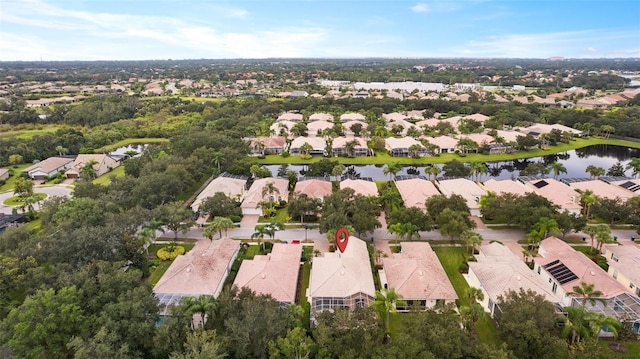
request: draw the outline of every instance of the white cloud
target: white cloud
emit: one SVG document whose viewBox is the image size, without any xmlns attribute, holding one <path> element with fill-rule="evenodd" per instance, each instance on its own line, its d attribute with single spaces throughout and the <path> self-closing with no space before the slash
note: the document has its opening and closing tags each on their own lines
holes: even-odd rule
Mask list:
<svg viewBox="0 0 640 359">
<path fill-rule="evenodd" d="M 429 6 L 423 3 L 418 3 L 410 8 L 412 12 L 419 13 L 424 13 L 429 11 Z"/>
<path fill-rule="evenodd" d="M 588 47 L 587 46 L 586 51 L 592 53 L 596 53 L 599 51 L 596 48 L 592 47 Z"/>
</svg>

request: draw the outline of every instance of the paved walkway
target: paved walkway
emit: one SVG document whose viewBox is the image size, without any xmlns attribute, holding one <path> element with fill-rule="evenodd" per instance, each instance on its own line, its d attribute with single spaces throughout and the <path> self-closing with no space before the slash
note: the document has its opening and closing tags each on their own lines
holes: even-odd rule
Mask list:
<svg viewBox="0 0 640 359">
<path fill-rule="evenodd" d="M 42 187 L 34 187 L 34 193 L 43 193 L 47 195 L 47 199 L 58 196 L 61 197 L 70 197 L 73 191 L 65 185 L 59 184 L 57 185 Z M 13 208 L 17 208 L 20 206 L 7 206 L 3 204 L 4 201 L 16 195 L 11 191 L 8 192 L 0 193 L 0 213 L 7 214 L 12 214 Z M 37 202 L 34 206 L 34 210 L 39 210 L 41 205 Z"/>
</svg>

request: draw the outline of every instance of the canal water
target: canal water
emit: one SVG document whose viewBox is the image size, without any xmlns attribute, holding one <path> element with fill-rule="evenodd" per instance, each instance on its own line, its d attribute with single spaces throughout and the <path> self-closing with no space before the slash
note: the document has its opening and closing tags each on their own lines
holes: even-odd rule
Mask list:
<svg viewBox="0 0 640 359">
<path fill-rule="evenodd" d="M 481 181 L 491 178 L 500 179 L 511 179 L 519 176 L 519 171 L 525 168 L 529 163 L 542 162 L 548 165 L 556 161 L 561 163 L 567 168 L 567 173 L 560 174 L 558 178 L 580 178 L 589 177 L 585 170 L 587 166 L 592 165 L 607 170 L 618 161 L 625 167 L 631 158 L 640 158 L 640 150 L 620 146 L 602 145 L 596 145 L 570 151 L 539 157 L 509 161 L 493 162 L 485 162 L 491 173 L 482 176 Z M 384 180 L 390 177 L 383 173 L 385 165 L 353 165 L 347 167 L 348 173 L 362 177 L 368 177 L 374 180 Z M 404 166 L 402 170 L 398 175 L 425 175 L 424 170 L 426 166 Z M 289 165 L 288 169 L 296 171 L 303 175 L 306 165 Z M 280 165 L 267 165 L 273 175 L 277 174 Z M 626 170 L 626 175 L 631 176 L 633 170 Z"/>
</svg>

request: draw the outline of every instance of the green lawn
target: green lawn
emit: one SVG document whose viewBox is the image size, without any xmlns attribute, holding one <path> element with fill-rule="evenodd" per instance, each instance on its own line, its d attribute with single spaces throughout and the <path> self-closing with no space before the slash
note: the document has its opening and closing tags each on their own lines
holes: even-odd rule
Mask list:
<svg viewBox="0 0 640 359">
<path fill-rule="evenodd" d="M 94 184 L 107 185 L 110 183 L 111 179 L 112 176 L 119 177 L 121 177 L 125 175 L 125 167 L 121 165 L 112 170 L 113 171 L 108 172 L 97 178 L 92 181 Z"/>
<path fill-rule="evenodd" d="M 469 300 L 466 295 L 466 293 L 469 287 L 468 284 L 458 269 L 465 259 L 464 247 L 432 247 L 436 253 L 459 298 L 458 305 L 469 305 Z M 477 335 L 481 342 L 496 346 L 500 344 L 497 334 L 497 330 L 495 324 L 486 312 L 483 317 L 477 323 L 475 329 Z"/>
<path fill-rule="evenodd" d="M 260 217 L 258 221 L 260 223 L 268 223 L 274 220 L 279 223 L 287 223 L 290 219 L 287 210 L 286 206 L 285 208 L 281 208 L 277 210 L 275 215 L 276 216 L 267 218 L 264 217 Z"/>
<path fill-rule="evenodd" d="M 37 135 L 42 135 L 52 133 L 67 126 L 53 125 L 47 125 L 45 126 L 38 126 L 41 128 L 34 129 L 30 129 L 10 131 L 0 133 L 0 137 L 8 137 L 6 138 L 13 137 L 23 139 L 30 139 Z"/>
<path fill-rule="evenodd" d="M 168 142 L 169 140 L 165 138 L 128 138 L 114 143 L 94 150 L 94 153 L 102 153 L 114 151 L 118 148 L 134 144 L 146 144 L 157 143 Z"/>
<path fill-rule="evenodd" d="M 157 267 L 153 268 L 148 279 L 148 282 L 152 287 L 156 285 L 159 280 L 169 267 L 173 261 L 161 261 Z M 148 249 L 149 254 L 149 258 L 153 261 L 157 259 L 156 253 L 159 249 L 167 246 L 169 244 L 151 244 Z M 181 244 L 179 245 L 185 248 L 185 253 L 191 250 L 195 246 L 191 244 Z"/>
<path fill-rule="evenodd" d="M 22 205 L 24 201 L 22 197 L 18 196 L 14 196 L 7 199 L 3 202 L 4 205 L 11 206 L 17 206 Z M 37 200 L 44 200 L 47 196 L 46 194 L 42 193 L 35 193 L 33 196 L 39 199 Z"/>
<path fill-rule="evenodd" d="M 606 340 L 599 341 L 599 346 L 601 350 L 601 354 L 598 358 L 632 358 L 636 359 L 640 357 L 640 341 L 633 341 L 623 342 L 620 344 L 628 350 L 625 354 L 615 352 L 609 349 L 609 345 L 613 342 Z"/>
<path fill-rule="evenodd" d="M 306 295 L 306 290 L 309 286 L 311 265 L 309 262 L 304 262 L 302 270 L 302 277 L 300 281 L 298 297 L 298 304 L 304 307 L 308 302 Z"/>
<path fill-rule="evenodd" d="M 1 186 L 0 187 L 0 193 L 1 193 L 14 190 L 16 180 L 19 178 L 21 172 L 28 167 L 32 165 L 33 164 L 21 164 L 21 165 L 9 167 L 13 170 L 14 175 L 10 177 L 7 179 L 5 184 Z"/>
<path fill-rule="evenodd" d="M 420 165 L 444 163 L 454 159 L 464 162 L 477 162 L 506 161 L 518 159 L 537 157 L 568 151 L 593 145 L 598 145 L 603 144 L 621 146 L 640 149 L 640 142 L 631 141 L 616 139 L 607 139 L 594 136 L 586 139 L 580 138 L 575 139 L 568 143 L 563 143 L 556 146 L 525 151 L 519 151 L 509 154 L 494 154 L 490 155 L 480 154 L 469 154 L 462 156 L 455 154 L 443 154 L 438 156 L 419 158 L 418 159 L 403 157 L 392 157 L 386 153 L 380 153 L 375 156 L 369 157 L 360 157 L 352 158 L 338 157 L 332 158 L 343 164 L 352 165 L 386 164 L 393 162 L 397 162 L 403 165 Z M 251 157 L 250 160 L 260 164 L 307 164 L 317 162 L 324 158 L 323 156 L 315 156 L 310 159 L 306 160 L 294 155 L 285 158 L 280 155 L 269 155 L 262 159 L 255 157 Z"/>
</svg>

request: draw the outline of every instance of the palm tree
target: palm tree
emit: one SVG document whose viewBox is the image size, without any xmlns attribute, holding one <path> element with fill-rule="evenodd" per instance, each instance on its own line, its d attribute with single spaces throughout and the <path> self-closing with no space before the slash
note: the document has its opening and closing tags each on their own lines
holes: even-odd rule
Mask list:
<svg viewBox="0 0 640 359">
<path fill-rule="evenodd" d="M 213 154 L 213 163 L 217 168 L 219 172 L 221 169 L 221 165 L 224 163 L 225 159 L 223 152 L 217 151 Z"/>
<path fill-rule="evenodd" d="M 94 165 L 98 164 L 99 163 L 95 160 L 90 160 L 84 164 L 80 169 L 80 173 L 81 177 L 87 180 L 96 178 L 96 171 L 94 167 Z"/>
<path fill-rule="evenodd" d="M 420 153 L 420 151 L 424 148 L 420 145 L 418 144 L 414 144 L 410 146 L 409 146 L 408 150 L 411 157 L 416 158 L 418 158 Z"/>
<path fill-rule="evenodd" d="M 461 148 L 463 153 L 467 154 L 469 151 L 469 149 L 474 149 L 478 147 L 478 144 L 474 141 L 468 138 L 462 138 L 458 140 L 457 146 Z"/>
<path fill-rule="evenodd" d="M 262 198 L 264 199 L 265 195 L 269 197 L 269 203 L 273 206 L 274 199 L 273 196 L 275 194 L 280 194 L 280 193 L 279 189 L 275 186 L 274 182 L 267 182 L 263 188 L 262 189 Z"/>
<path fill-rule="evenodd" d="M 340 181 L 340 177 L 342 174 L 346 169 L 345 165 L 341 164 L 338 164 L 334 166 L 331 172 L 331 175 L 335 177 L 335 179 L 336 183 Z"/>
<path fill-rule="evenodd" d="M 433 179 L 436 179 L 438 174 L 442 171 L 441 168 L 435 165 L 428 165 L 425 169 L 424 168 L 425 174 L 429 175 L 429 179 L 431 179 L 432 174 L 433 175 Z"/>
<path fill-rule="evenodd" d="M 566 294 L 577 297 L 582 298 L 581 303 L 582 307 L 585 308 L 588 301 L 591 305 L 596 305 L 596 302 L 600 302 L 605 303 L 605 300 L 600 297 L 604 294 L 598 290 L 594 290 L 594 285 L 581 281 L 579 286 L 573 286 L 573 291 Z"/>
<path fill-rule="evenodd" d="M 614 127 L 610 125 L 602 125 L 600 128 L 600 132 L 602 133 L 605 138 L 609 138 L 611 134 L 615 132 L 615 127 Z"/>
<path fill-rule="evenodd" d="M 482 244 L 483 239 L 481 235 L 480 234 L 470 230 L 466 230 L 468 231 L 464 231 L 460 236 L 460 239 L 464 241 L 466 246 L 466 248 L 465 252 L 469 255 L 473 254 L 473 249 L 478 245 Z M 471 249 L 471 252 L 468 250 Z"/>
<path fill-rule="evenodd" d="M 554 162 L 549 165 L 549 166 L 551 170 L 554 174 L 553 178 L 556 179 L 558 179 L 559 174 L 562 173 L 567 173 L 567 169 L 566 168 L 562 163 L 558 162 Z"/>
<path fill-rule="evenodd" d="M 260 151 L 260 155 L 263 156 L 265 156 L 265 150 L 266 146 L 263 141 L 258 141 L 255 143 L 255 147 Z"/>
<path fill-rule="evenodd" d="M 393 162 L 395 163 L 386 164 L 388 165 L 383 169 L 383 174 L 387 175 L 387 173 L 390 177 L 389 176 L 389 181 L 392 181 L 393 178 L 395 178 L 395 175 L 402 170 L 402 166 L 397 162 Z"/>
<path fill-rule="evenodd" d="M 215 311 L 218 303 L 216 299 L 212 296 L 206 295 L 202 295 L 198 297 L 182 297 L 183 304 L 189 313 L 193 315 L 199 313 L 201 317 L 201 323 L 202 327 L 199 329 L 203 329 L 206 321 L 206 317 L 207 313 L 211 313 Z M 192 329 L 198 329 L 193 321 L 192 317 Z"/>
<path fill-rule="evenodd" d="M 590 177 L 590 178 L 594 178 L 596 179 L 600 176 L 604 175 L 606 172 L 606 170 L 604 168 L 595 166 L 593 165 L 588 165 L 585 170 L 585 172 L 589 173 Z"/>
<path fill-rule="evenodd" d="M 596 226 L 587 226 L 581 231 L 584 233 L 590 236 L 591 242 L 592 252 L 594 248 L 595 250 L 596 248 L 594 242 L 595 238 L 599 231 L 598 227 Z"/>
<path fill-rule="evenodd" d="M 580 204 L 583 206 L 584 210 L 585 216 L 588 220 L 590 214 L 590 210 L 593 205 L 597 203 L 597 198 L 594 194 L 592 190 L 587 189 L 582 192 L 581 191 Z"/>
<path fill-rule="evenodd" d="M 488 169 L 486 165 L 484 163 L 480 162 L 474 162 L 472 163 L 471 164 L 471 170 L 475 179 L 475 181 L 479 181 L 482 175 L 486 174 L 488 173 Z"/>
<path fill-rule="evenodd" d="M 632 175 L 635 177 L 639 174 L 640 174 L 640 158 L 632 158 L 628 164 L 626 165 L 625 170 L 633 169 Z"/>
<path fill-rule="evenodd" d="M 55 150 L 57 151 L 60 156 L 67 154 L 69 151 L 68 149 L 64 147 L 59 145 L 60 146 L 56 146 Z"/>
<path fill-rule="evenodd" d="M 307 142 L 306 142 L 302 145 L 301 145 L 299 149 L 302 154 L 306 156 L 309 156 L 310 152 L 313 150 L 313 146 L 312 146 Z"/>
<path fill-rule="evenodd" d="M 466 292 L 466 295 L 469 300 L 470 303 L 473 304 L 478 303 L 484 300 L 484 295 L 483 291 L 479 288 L 471 287 L 470 286 Z"/>
<path fill-rule="evenodd" d="M 264 252 L 264 245 L 263 241 L 265 236 L 269 234 L 269 232 L 265 225 L 256 225 L 254 229 L 256 231 L 251 235 L 251 239 L 259 239 L 259 244 L 261 248 L 262 252 Z"/>
<path fill-rule="evenodd" d="M 213 235 L 217 232 L 219 233 L 219 237 L 222 238 L 222 232 L 224 229 L 226 237 L 228 229 L 234 228 L 236 226 L 230 218 L 217 216 L 211 222 L 203 231 L 203 235 L 211 240 L 213 239 Z"/>
<path fill-rule="evenodd" d="M 570 342 L 572 345 L 582 340 L 580 339 L 589 337 L 591 333 L 587 319 L 589 312 L 586 311 L 584 307 L 565 307 L 564 310 L 566 313 L 566 318 L 562 332 L 564 337 L 571 337 Z"/>
<path fill-rule="evenodd" d="M 598 243 L 598 248 L 597 248 L 599 252 L 602 252 L 602 248 L 603 244 L 612 243 L 611 229 L 608 225 L 604 224 L 600 224 L 596 226 L 597 232 L 596 236 L 596 240 Z"/>
<path fill-rule="evenodd" d="M 396 305 L 402 298 L 402 296 L 396 293 L 394 289 L 382 289 L 376 292 L 374 301 L 373 306 L 378 309 L 379 312 L 384 319 L 385 328 L 388 333 L 389 330 L 389 321 L 390 313 L 396 313 L 397 309 Z"/>
</svg>

